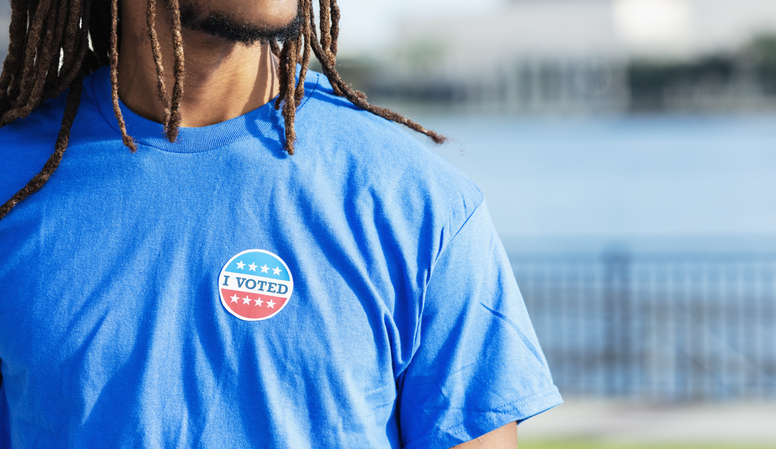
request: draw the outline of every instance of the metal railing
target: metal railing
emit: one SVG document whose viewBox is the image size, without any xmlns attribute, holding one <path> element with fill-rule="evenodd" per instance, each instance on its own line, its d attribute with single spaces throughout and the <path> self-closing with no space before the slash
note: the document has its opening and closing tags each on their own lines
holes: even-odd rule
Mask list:
<svg viewBox="0 0 776 449">
<path fill-rule="evenodd" d="M 513 268 L 555 380 L 562 392 L 571 396 L 619 397 L 650 401 L 679 401 L 749 399 L 776 399 L 776 255 L 733 254 L 725 255 L 646 255 L 611 252 L 602 255 L 544 256 L 511 256 Z"/>
</svg>

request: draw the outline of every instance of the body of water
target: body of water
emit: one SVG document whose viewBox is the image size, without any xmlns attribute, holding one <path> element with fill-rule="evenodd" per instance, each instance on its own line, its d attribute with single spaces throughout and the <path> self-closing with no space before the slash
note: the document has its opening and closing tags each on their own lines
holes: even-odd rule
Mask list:
<svg viewBox="0 0 776 449">
<path fill-rule="evenodd" d="M 472 178 L 485 193 L 494 222 L 505 242 L 522 242 L 529 248 L 612 245 L 685 247 L 689 249 L 712 247 L 720 250 L 776 247 L 771 236 L 776 235 L 776 116 L 672 116 L 558 119 L 533 119 L 505 116 L 428 115 L 416 117 L 419 122 L 450 137 L 454 142 L 432 149 Z"/>
</svg>

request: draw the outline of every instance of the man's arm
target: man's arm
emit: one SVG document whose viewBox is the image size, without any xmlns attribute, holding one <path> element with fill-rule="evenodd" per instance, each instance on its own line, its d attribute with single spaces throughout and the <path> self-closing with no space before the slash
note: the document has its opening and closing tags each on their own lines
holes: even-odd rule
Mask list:
<svg viewBox="0 0 776 449">
<path fill-rule="evenodd" d="M 485 205 L 481 202 L 452 237 L 448 236 L 447 243 L 438 256 L 428 281 L 422 303 L 422 319 L 416 340 L 419 344 L 397 382 L 400 386 L 401 428 L 403 443 L 412 448 L 449 448 L 466 441 L 480 439 L 479 443 L 469 447 L 509 447 L 515 449 L 515 427 L 503 429 L 492 436 L 508 436 L 507 445 L 483 443 L 483 437 L 500 425 L 525 420 L 562 402 L 557 389 L 553 384 L 546 362 L 530 322 L 505 251 L 496 234 Z"/>
<path fill-rule="evenodd" d="M 515 449 L 518 447 L 517 438 L 517 427 L 515 421 L 475 439 L 450 449 L 474 449 L 478 448 L 497 449 Z"/>
</svg>

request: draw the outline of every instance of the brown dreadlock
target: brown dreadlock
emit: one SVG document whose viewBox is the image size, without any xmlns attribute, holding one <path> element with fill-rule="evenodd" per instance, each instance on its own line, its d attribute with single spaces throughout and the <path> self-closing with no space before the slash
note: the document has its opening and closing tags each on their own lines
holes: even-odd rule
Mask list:
<svg viewBox="0 0 776 449">
<path fill-rule="evenodd" d="M 123 142 L 133 153 L 137 146 L 128 133 L 119 105 L 117 71 L 121 21 L 119 0 L 95 0 L 11 0 L 10 44 L 0 77 L 0 127 L 26 116 L 47 99 L 57 97 L 69 88 L 62 124 L 53 153 L 40 172 L 0 208 L 0 220 L 18 203 L 41 188 L 57 168 L 64 154 L 79 104 L 83 77 L 104 65 L 110 65 L 113 107 L 121 131 Z M 312 52 L 316 56 L 336 95 L 345 97 L 358 107 L 427 135 L 436 143 L 444 142 L 445 138 L 392 111 L 369 104 L 364 94 L 343 81 L 336 70 L 337 43 L 340 13 L 335 0 L 320 0 L 320 21 L 316 24 L 311 0 L 298 0 L 301 24 L 299 35 L 284 41 L 281 46 L 274 40 L 269 43 L 272 51 L 279 59 L 280 92 L 274 108 L 282 108 L 285 125 L 285 148 L 289 156 L 293 154 L 296 137 L 294 122 L 296 111 L 304 96 L 304 82 Z M 163 115 L 165 135 L 172 143 L 176 139 L 181 121 L 181 102 L 183 93 L 184 61 L 179 0 L 166 0 L 171 19 L 174 54 L 173 72 L 175 82 L 170 96 L 165 85 L 161 51 L 156 31 L 156 0 L 147 0 L 147 27 L 156 68 L 158 96 L 164 106 Z M 296 80 L 296 64 L 302 65 L 300 75 Z"/>
</svg>

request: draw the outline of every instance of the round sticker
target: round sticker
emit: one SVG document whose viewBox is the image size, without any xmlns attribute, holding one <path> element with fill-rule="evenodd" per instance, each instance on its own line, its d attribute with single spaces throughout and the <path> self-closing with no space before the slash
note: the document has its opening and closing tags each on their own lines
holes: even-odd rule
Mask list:
<svg viewBox="0 0 776 449">
<path fill-rule="evenodd" d="M 276 255 L 264 250 L 253 249 L 241 252 L 230 259 L 222 269 L 219 278 L 219 288 L 221 301 L 226 310 L 238 318 L 248 321 L 264 320 L 273 317 L 285 307 L 293 291 L 293 279 L 288 267 L 282 259 Z"/>
</svg>

